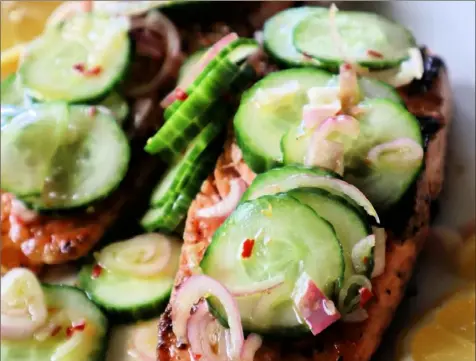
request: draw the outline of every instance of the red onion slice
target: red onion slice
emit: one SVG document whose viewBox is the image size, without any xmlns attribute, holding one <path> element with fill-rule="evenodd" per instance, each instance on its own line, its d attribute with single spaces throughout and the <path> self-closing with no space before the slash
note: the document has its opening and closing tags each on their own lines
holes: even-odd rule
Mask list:
<svg viewBox="0 0 476 361">
<path fill-rule="evenodd" d="M 334 116 L 338 113 L 341 108 L 339 102 L 332 102 L 334 103 L 316 105 L 306 104 L 303 108 L 303 115 L 302 113 L 304 128 L 311 129 L 317 127 L 325 120 L 330 117 Z"/>
<path fill-rule="evenodd" d="M 197 218 L 226 218 L 234 211 L 247 187 L 246 183 L 240 178 L 237 178 L 230 181 L 230 191 L 226 197 L 216 204 L 210 207 L 199 209 L 196 213 Z"/>
<path fill-rule="evenodd" d="M 188 74 L 185 78 L 183 78 L 177 86 L 177 88 L 186 89 L 190 86 L 197 77 L 212 60 L 228 45 L 232 42 L 239 38 L 236 33 L 230 33 L 225 36 L 218 41 L 212 46 L 206 52 L 199 61 Z M 175 89 L 167 95 L 160 103 L 161 107 L 166 108 L 170 105 L 176 100 L 175 93 Z"/>
<path fill-rule="evenodd" d="M 241 361 L 253 361 L 256 353 L 257 351 L 261 346 L 263 341 L 261 337 L 259 335 L 255 334 L 251 333 L 253 334 L 249 334 L 244 344 L 244 346 L 241 355 Z"/>
<path fill-rule="evenodd" d="M 344 171 L 344 152 L 351 142 L 359 136 L 360 130 L 360 126 L 358 121 L 354 117 L 346 115 L 341 115 L 329 117 L 323 121 L 313 133 L 305 160 L 305 164 L 309 166 L 318 166 L 330 169 L 342 175 Z"/>
<path fill-rule="evenodd" d="M 374 261 L 374 266 L 371 277 L 374 278 L 380 276 L 384 271 L 386 262 L 385 258 L 386 254 L 386 234 L 385 229 L 381 228 L 373 227 L 373 231 L 375 236 Z"/>
<path fill-rule="evenodd" d="M 187 335 L 190 343 L 190 347 L 192 354 L 192 358 L 202 361 L 222 361 L 228 359 L 226 347 L 227 335 L 229 331 L 219 324 L 213 316 L 209 312 L 206 303 L 202 302 L 190 318 L 187 327 Z"/>
<path fill-rule="evenodd" d="M 313 335 L 317 335 L 339 319 L 340 319 L 340 314 L 337 310 L 333 302 L 327 298 L 307 274 L 303 273 L 301 277 L 298 279 L 296 287 L 293 293 L 293 299 L 298 312 L 309 327 Z"/>
<path fill-rule="evenodd" d="M 205 275 L 193 275 L 182 284 L 177 292 L 172 307 L 172 324 L 173 330 L 179 343 L 187 343 L 188 339 L 187 334 L 187 324 L 190 318 L 190 313 L 192 308 L 201 298 L 212 296 L 216 297 L 222 305 L 226 313 L 230 332 L 228 348 L 228 354 L 232 359 L 241 357 L 240 356 L 244 341 L 243 331 L 240 314 L 237 303 L 231 294 L 225 287 L 215 280 Z"/>
<path fill-rule="evenodd" d="M 417 164 L 420 164 L 424 155 L 424 151 L 420 144 L 409 138 L 399 138 L 389 142 L 377 145 L 368 152 L 367 159 L 371 164 L 377 167 L 387 167 L 391 168 L 404 169 L 408 167 L 413 167 Z"/>
<path fill-rule="evenodd" d="M 127 90 L 128 95 L 135 97 L 141 97 L 153 91 L 158 88 L 172 75 L 179 70 L 181 55 L 181 46 L 180 37 L 177 29 L 173 23 L 165 16 L 159 12 L 155 11 L 147 14 L 146 18 L 141 21 L 131 29 L 144 27 L 143 28 L 154 32 L 164 37 L 166 41 L 166 49 L 164 61 L 160 69 L 152 79 L 145 84 L 141 84 L 132 88 Z M 154 47 L 155 44 L 141 44 L 139 48 L 145 48 Z M 149 53 L 153 54 L 152 58 L 154 58 L 156 53 L 149 50 Z M 146 38 L 144 41 L 148 41 Z"/>
</svg>

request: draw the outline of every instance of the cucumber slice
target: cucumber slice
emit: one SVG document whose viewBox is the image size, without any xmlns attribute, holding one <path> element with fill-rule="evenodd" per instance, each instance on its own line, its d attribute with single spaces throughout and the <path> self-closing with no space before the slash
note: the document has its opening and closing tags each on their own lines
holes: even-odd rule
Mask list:
<svg viewBox="0 0 476 361">
<path fill-rule="evenodd" d="M 104 309 L 116 323 L 122 323 L 140 319 L 144 319 L 159 315 L 164 310 L 169 298 L 173 285 L 174 277 L 178 268 L 181 243 L 174 237 L 155 234 L 146 234 L 130 240 L 112 244 L 102 249 L 97 257 L 101 259 L 105 257 L 112 257 L 119 262 L 129 262 L 130 266 L 137 265 L 137 268 L 148 264 L 142 261 L 146 256 L 139 254 L 142 252 L 148 255 L 149 249 L 143 249 L 140 245 L 150 246 L 156 250 L 152 257 L 160 257 L 163 250 L 156 245 L 157 240 L 163 240 L 170 245 L 171 253 L 167 265 L 158 273 L 151 276 L 140 276 L 125 270 L 108 269 L 102 268 L 98 276 L 95 265 L 85 265 L 81 270 L 78 277 L 80 287 L 84 289 L 90 299 Z M 128 247 L 121 251 L 120 247 Z M 145 262 L 151 262 L 148 258 Z"/>
<path fill-rule="evenodd" d="M 111 114 L 100 110 L 92 112 L 89 106 L 69 106 L 69 122 L 67 131 L 63 135 L 61 141 L 48 165 L 48 181 L 44 182 L 43 178 L 44 187 L 41 191 L 41 195 L 24 199 L 36 209 L 63 209 L 83 206 L 108 195 L 117 187 L 124 177 L 127 171 L 130 157 L 130 147 L 126 136 Z M 44 139 L 43 133 L 35 133 L 40 139 Z M 19 169 L 12 167 L 9 172 L 14 173 Z M 43 163 L 45 158 L 41 158 Z M 12 123 L 16 122 L 16 118 Z"/>
<path fill-rule="evenodd" d="M 90 13 L 83 13 L 74 16 L 58 26 L 50 28 L 39 38 L 31 44 L 19 70 L 21 81 L 27 93 L 37 100 L 44 101 L 51 101 L 60 100 L 77 103 L 91 101 L 105 95 L 121 80 L 130 60 L 130 40 L 128 36 L 129 23 L 127 18 L 119 17 L 108 17 Z"/>
<path fill-rule="evenodd" d="M 334 228 L 343 250 L 345 265 L 344 281 L 355 273 L 352 258 L 352 252 L 355 245 L 362 239 L 371 233 L 371 229 L 367 221 L 366 217 L 362 216 L 362 213 L 352 205 L 343 197 L 334 195 L 326 191 L 315 189 L 300 188 L 289 191 L 287 194 L 295 198 L 302 203 L 310 207 L 323 218 L 329 222 Z"/>
<path fill-rule="evenodd" d="M 388 84 L 379 80 L 365 77 L 361 77 L 358 81 L 360 87 L 366 99 L 388 99 L 393 101 L 397 103 L 403 103 L 402 99 L 398 93 L 395 88 Z"/>
<path fill-rule="evenodd" d="M 0 97 L 2 106 L 6 105 L 23 106 L 27 100 L 29 104 L 29 100 L 20 82 L 20 80 L 16 73 L 10 75 L 0 82 Z"/>
<path fill-rule="evenodd" d="M 123 124 L 127 117 L 129 113 L 129 106 L 127 102 L 120 94 L 115 91 L 113 91 L 104 99 L 98 105 L 102 106 L 108 109 L 116 119 L 119 124 Z"/>
<path fill-rule="evenodd" d="M 234 119 L 234 128 L 238 144 L 243 153 L 244 160 L 252 170 L 258 173 L 269 169 L 282 162 L 282 155 L 280 146 L 281 138 L 290 128 L 298 125 L 302 117 L 302 108 L 308 101 L 307 92 L 310 88 L 318 86 L 326 86 L 332 78 L 331 74 L 321 70 L 310 68 L 290 69 L 272 73 L 258 82 L 243 95 L 239 108 Z"/>
<path fill-rule="evenodd" d="M 316 7 L 302 6 L 304 7 L 292 8 L 280 12 L 266 21 L 263 31 L 264 39 L 264 47 L 277 61 L 286 66 L 291 67 L 315 65 L 318 66 L 319 62 L 316 60 L 305 56 L 296 50 L 293 43 L 293 31 L 295 26 L 311 14 L 327 13 L 328 9 L 321 7 Z"/>
<path fill-rule="evenodd" d="M 72 361 L 104 361 L 107 340 L 108 322 L 106 318 L 98 308 L 89 300 L 83 292 L 76 288 L 68 286 L 43 285 L 48 309 L 58 312 L 64 312 L 73 321 L 84 320 L 86 326 L 82 333 L 83 337 L 79 339 L 77 344 L 72 346 L 70 351 L 64 352 L 73 338 L 66 337 L 66 328 L 71 326 L 71 322 L 64 324 L 56 336 L 49 337 L 44 341 L 33 339 L 22 341 L 9 341 L 1 339 L 1 361 L 49 361 L 53 360 Z"/>
<path fill-rule="evenodd" d="M 186 176 L 182 182 L 184 185 L 179 188 L 169 190 L 163 204 L 162 202 L 155 207 L 151 209 L 142 217 L 141 224 L 145 230 L 151 231 L 159 229 L 170 233 L 176 231 L 178 227 L 185 218 L 192 202 L 198 192 L 203 182 L 212 170 L 216 162 L 218 153 L 210 150 L 196 161 L 193 167 L 188 170 Z"/>
<path fill-rule="evenodd" d="M 63 142 L 68 125 L 69 113 L 67 105 L 62 103 L 41 105 L 22 112 L 13 118 L 10 123 L 2 128 L 1 135 L 1 188 L 20 196 L 40 195 L 44 187 L 46 178 L 51 172 L 51 164 L 58 150 Z"/>
<path fill-rule="evenodd" d="M 157 153 L 166 151 L 174 156 L 181 153 L 191 139 L 212 119 L 207 119 L 206 112 L 209 108 L 229 86 L 240 70 L 236 65 L 228 61 L 220 62 L 210 71 L 199 85 L 188 97 L 166 122 L 158 132 L 151 138 L 147 142 L 145 150 L 150 153 Z"/>
<path fill-rule="evenodd" d="M 170 167 L 153 192 L 151 198 L 151 206 L 158 206 L 173 198 L 187 180 L 190 170 L 194 168 L 197 161 L 210 145 L 220 134 L 223 130 L 226 123 L 226 117 L 221 114 L 226 114 L 224 108 L 220 106 L 214 106 L 208 113 L 210 117 L 205 117 L 208 121 L 214 117 L 214 121 L 205 126 L 205 127 L 188 146 L 184 154 L 177 159 Z"/>
<path fill-rule="evenodd" d="M 332 172 L 319 168 L 309 168 L 297 166 L 287 166 L 280 168 L 276 168 L 258 175 L 242 197 L 241 202 L 256 199 L 263 196 L 287 191 L 298 188 L 312 188 L 324 190 L 344 198 L 357 209 L 361 209 L 363 215 L 368 214 L 379 222 L 378 214 L 368 199 L 355 187 L 339 179 L 339 177 Z"/>
<path fill-rule="evenodd" d="M 258 43 L 252 39 L 239 38 L 220 51 L 220 53 L 209 63 L 189 86 L 185 89 L 181 89 L 187 94 L 192 94 L 206 76 L 218 65 L 223 61 L 228 61 L 237 64 L 242 62 L 253 53 L 259 49 Z M 185 100 L 176 99 L 170 106 L 165 109 L 164 117 L 167 121 L 171 117 L 184 102 Z M 192 71 L 193 67 L 197 64 L 200 59 L 199 54 L 195 57 L 194 54 L 192 59 L 193 63 L 189 64 L 186 71 Z M 181 84 L 179 80 L 178 84 L 178 88 L 181 88 Z"/>
<path fill-rule="evenodd" d="M 368 152 L 373 146 L 401 138 L 410 138 L 423 147 L 423 140 L 418 120 L 402 105 L 385 99 L 373 99 L 364 101 L 361 105 L 365 110 L 364 114 L 358 117 L 360 124 L 360 134 L 349 151 L 345 155 L 345 172 L 344 179 L 361 189 L 378 209 L 385 210 L 399 200 L 415 180 L 421 169 L 423 161 L 399 169 L 386 167 L 380 169 L 374 166 L 370 166 L 366 160 Z"/>
<path fill-rule="evenodd" d="M 416 43 L 414 38 L 409 30 L 377 14 L 353 11 L 338 11 L 335 16 L 335 24 L 343 44 L 336 44 L 332 32 L 332 26 L 329 13 L 313 14 L 301 21 L 294 29 L 293 39 L 294 45 L 300 52 L 316 59 L 328 66 L 335 67 L 343 63 L 341 49 L 347 57 L 354 60 L 363 66 L 376 69 L 395 67 L 408 58 L 408 49 L 414 47 Z"/>
<path fill-rule="evenodd" d="M 268 280 L 279 276 L 284 277 L 285 283 L 275 290 L 282 287 L 291 290 L 272 302 L 274 306 L 266 309 L 265 322 L 256 322 L 254 312 L 258 303 L 268 303 L 274 298 L 273 291 L 264 294 L 260 297 L 246 296 L 236 298 L 240 312 L 243 326 L 248 331 L 263 333 L 304 333 L 309 331 L 296 314 L 291 297 L 291 292 L 296 281 L 303 272 L 307 273 L 321 290 L 330 298 L 334 293 L 335 286 L 342 281 L 344 266 L 342 249 L 332 226 L 309 207 L 284 194 L 273 196 L 265 196 L 255 200 L 241 204 L 215 233 L 200 265 L 204 273 L 214 278 L 230 289 L 244 287 L 254 283 Z M 251 256 L 244 259 L 241 255 L 242 244 L 247 238 L 255 241 Z M 208 299 L 214 310 L 223 318 L 224 314 L 217 301 Z"/>
</svg>

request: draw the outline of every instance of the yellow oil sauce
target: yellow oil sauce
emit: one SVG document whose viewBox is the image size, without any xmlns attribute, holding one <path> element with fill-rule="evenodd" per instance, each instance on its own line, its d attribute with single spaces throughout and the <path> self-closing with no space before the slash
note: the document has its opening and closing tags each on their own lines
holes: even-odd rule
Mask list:
<svg viewBox="0 0 476 361">
<path fill-rule="evenodd" d="M 0 30 L 1 38 L 1 75 L 2 79 L 11 73 L 16 71 L 20 57 L 23 51 L 24 45 L 29 42 L 42 33 L 47 20 L 50 15 L 63 1 L 9 1 L 1 0 L 1 12 Z"/>
</svg>

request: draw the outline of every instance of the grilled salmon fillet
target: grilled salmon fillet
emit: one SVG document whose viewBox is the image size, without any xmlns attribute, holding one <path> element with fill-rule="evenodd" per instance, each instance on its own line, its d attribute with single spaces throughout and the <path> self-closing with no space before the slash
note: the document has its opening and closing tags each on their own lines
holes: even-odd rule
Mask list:
<svg viewBox="0 0 476 361">
<path fill-rule="evenodd" d="M 255 361 L 368 361 L 376 350 L 386 329 L 389 325 L 398 306 L 404 295 L 405 287 L 411 276 L 419 253 L 428 235 L 431 212 L 430 203 L 437 198 L 442 188 L 447 136 L 451 114 L 451 92 L 446 70 L 442 67 L 431 82 L 427 83 L 427 89 L 416 89 L 412 86 L 400 89 L 400 93 L 410 111 L 422 121 L 423 132 L 429 133 L 427 127 L 433 128 L 431 137 L 427 139 L 425 158 L 425 168 L 418 180 L 411 200 L 412 210 L 398 236 L 387 229 L 388 237 L 386 251 L 386 268 L 382 275 L 372 280 L 375 301 L 367 308 L 369 316 L 366 321 L 359 323 L 346 323 L 338 322 L 315 337 L 311 336 L 297 340 L 284 339 L 276 340 L 265 340 L 255 357 Z M 198 219 L 195 215 L 198 209 L 210 206 L 220 201 L 229 191 L 230 180 L 240 177 L 249 184 L 255 176 L 242 160 L 240 151 L 230 134 L 223 153 L 218 160 L 214 174 L 207 179 L 189 210 L 184 235 L 184 243 L 181 255 L 180 268 L 175 281 L 175 289 L 179 288 L 182 282 L 189 277 L 198 266 L 215 230 L 220 226 L 221 221 Z M 157 351 L 157 361 L 192 361 L 189 351 L 185 346 L 178 347 L 172 330 L 171 307 L 174 301 L 173 293 L 170 303 L 159 324 L 159 341 Z"/>
</svg>

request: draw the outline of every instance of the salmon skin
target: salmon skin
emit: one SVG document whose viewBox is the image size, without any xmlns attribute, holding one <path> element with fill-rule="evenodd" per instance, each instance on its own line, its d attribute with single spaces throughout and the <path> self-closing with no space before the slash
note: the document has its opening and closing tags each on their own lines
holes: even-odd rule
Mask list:
<svg viewBox="0 0 476 361">
<path fill-rule="evenodd" d="M 431 84 L 415 92 L 415 84 L 399 89 L 400 94 L 411 112 L 420 119 L 430 119 L 437 124 L 426 144 L 425 168 L 417 181 L 408 218 L 398 234 L 387 229 L 388 237 L 386 251 L 386 268 L 382 275 L 372 280 L 374 300 L 367 308 L 369 316 L 366 321 L 358 323 L 336 323 L 317 336 L 307 336 L 298 340 L 284 339 L 265 340 L 255 357 L 255 361 L 368 361 L 375 352 L 404 294 L 406 285 L 410 278 L 419 253 L 428 236 L 431 216 L 431 202 L 437 199 L 441 190 L 446 149 L 447 136 L 451 113 L 452 102 L 447 73 L 445 67 L 439 67 L 431 80 Z M 184 243 L 181 254 L 180 267 L 175 282 L 175 291 L 197 269 L 214 233 L 221 224 L 222 220 L 204 220 L 196 217 L 197 210 L 216 204 L 229 193 L 231 179 L 242 178 L 248 185 L 255 175 L 245 164 L 231 132 L 223 153 L 218 160 L 214 173 L 203 183 L 201 190 L 189 209 L 184 235 Z M 174 292 L 169 305 L 159 321 L 159 340 L 157 350 L 157 361 L 193 361 L 189 351 L 185 345 L 177 345 L 175 336 L 172 331 L 171 306 L 174 301 Z M 270 65 L 261 64 L 261 68 L 269 69 Z"/>
</svg>

